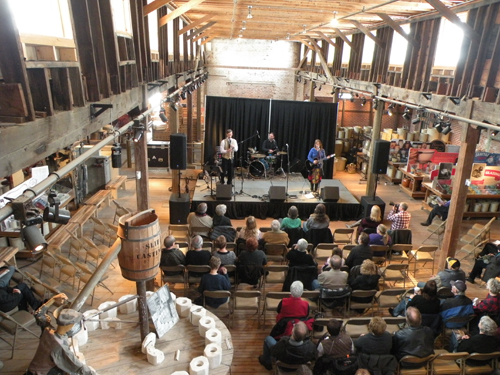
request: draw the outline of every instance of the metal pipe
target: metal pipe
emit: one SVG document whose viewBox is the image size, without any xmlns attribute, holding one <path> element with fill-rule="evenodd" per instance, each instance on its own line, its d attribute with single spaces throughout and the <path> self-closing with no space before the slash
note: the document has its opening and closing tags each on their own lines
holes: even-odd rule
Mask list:
<svg viewBox="0 0 500 375">
<path fill-rule="evenodd" d="M 113 245 L 109 249 L 106 255 L 93 274 L 88 282 L 81 291 L 72 303 L 71 306 L 72 309 L 79 311 L 82 307 L 94 288 L 96 287 L 112 262 L 114 260 L 121 249 L 121 239 L 117 238 Z"/>
<path fill-rule="evenodd" d="M 47 189 L 55 183 L 63 176 L 67 174 L 77 167 L 80 164 L 91 157 L 91 156 L 111 142 L 114 142 L 116 135 L 117 134 L 113 133 L 90 149 L 57 171 L 52 173 L 45 179 L 38 184 L 23 193 L 24 196 L 28 198 L 33 198 Z M 0 209 L 0 222 L 4 220 L 11 215 L 13 212 L 11 205 L 7 204 L 6 206 Z M 121 134 L 125 133 L 135 122 L 131 121 L 120 128 L 116 130 Z M 135 119 L 143 120 L 153 109 L 148 109 Z"/>
<path fill-rule="evenodd" d="M 140 297 L 136 295 L 132 295 L 126 299 L 118 302 L 104 309 L 100 310 L 98 310 L 95 314 L 91 315 L 89 315 L 89 318 L 99 315 L 105 312 L 124 304 L 128 302 L 139 298 Z M 90 320 L 88 319 L 87 319 L 85 320 Z"/>
</svg>

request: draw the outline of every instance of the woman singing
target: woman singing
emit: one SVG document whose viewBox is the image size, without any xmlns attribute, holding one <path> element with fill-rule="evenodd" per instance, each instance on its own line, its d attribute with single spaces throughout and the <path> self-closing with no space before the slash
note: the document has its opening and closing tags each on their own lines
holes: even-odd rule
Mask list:
<svg viewBox="0 0 500 375">
<path fill-rule="evenodd" d="M 308 179 L 310 183 L 312 192 L 317 192 L 323 175 L 322 165 L 323 165 L 322 161 L 329 159 L 332 155 L 327 156 L 323 147 L 321 140 L 316 139 L 313 147 L 309 152 L 308 156 L 308 160 L 310 164 L 308 168 L 309 170 Z"/>
</svg>

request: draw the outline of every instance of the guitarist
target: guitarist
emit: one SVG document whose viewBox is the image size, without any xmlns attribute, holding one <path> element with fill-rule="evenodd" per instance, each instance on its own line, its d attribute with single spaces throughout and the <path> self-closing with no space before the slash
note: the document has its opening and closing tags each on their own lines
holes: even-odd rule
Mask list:
<svg viewBox="0 0 500 375">
<path fill-rule="evenodd" d="M 308 158 L 309 163 L 305 162 L 309 170 L 308 177 L 310 184 L 312 192 L 317 192 L 323 175 L 322 165 L 322 161 L 329 159 L 332 155 L 327 156 L 323 147 L 321 140 L 316 139 L 313 148 L 309 151 Z"/>
</svg>

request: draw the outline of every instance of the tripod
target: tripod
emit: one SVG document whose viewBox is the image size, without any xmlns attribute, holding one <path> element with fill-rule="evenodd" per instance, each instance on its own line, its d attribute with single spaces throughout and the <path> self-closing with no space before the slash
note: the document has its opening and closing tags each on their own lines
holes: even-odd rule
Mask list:
<svg viewBox="0 0 500 375">
<path fill-rule="evenodd" d="M 243 189 L 244 182 L 243 163 L 243 158 L 242 145 L 247 141 L 259 135 L 258 131 L 257 133 L 245 139 L 240 142 L 239 143 L 240 157 L 239 157 L 241 173 L 241 188 L 239 192 L 235 192 L 235 194 L 239 195 L 243 195 L 252 196 L 249 194 L 244 192 Z"/>
</svg>

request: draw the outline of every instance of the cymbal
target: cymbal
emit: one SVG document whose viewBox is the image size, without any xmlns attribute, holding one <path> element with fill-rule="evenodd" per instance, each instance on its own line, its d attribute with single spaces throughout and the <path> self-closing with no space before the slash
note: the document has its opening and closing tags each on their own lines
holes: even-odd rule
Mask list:
<svg viewBox="0 0 500 375">
<path fill-rule="evenodd" d="M 288 152 L 280 151 L 276 154 L 281 155 L 287 155 L 287 153 Z"/>
<path fill-rule="evenodd" d="M 264 154 L 260 154 L 256 153 L 257 154 L 252 154 L 251 157 L 254 158 L 264 158 L 265 156 Z"/>
<path fill-rule="evenodd" d="M 251 154 L 255 153 L 255 152 L 254 148 L 250 147 L 248 147 L 248 152 L 253 153 Z"/>
</svg>

